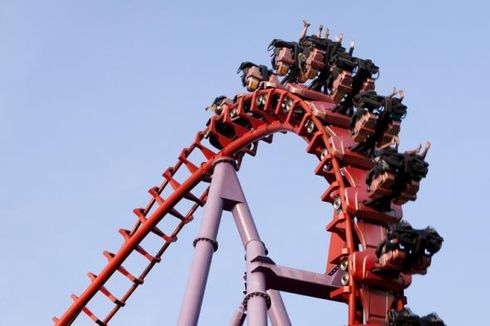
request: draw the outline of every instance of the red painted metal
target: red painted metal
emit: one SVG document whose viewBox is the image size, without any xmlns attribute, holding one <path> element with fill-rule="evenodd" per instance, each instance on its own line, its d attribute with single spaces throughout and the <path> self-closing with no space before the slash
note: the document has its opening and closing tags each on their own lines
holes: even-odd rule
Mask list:
<svg viewBox="0 0 490 326">
<path fill-rule="evenodd" d="M 245 153 L 255 157 L 259 140 L 272 141 L 271 135 L 277 132 L 293 132 L 307 141 L 307 152 L 316 156 L 320 161 L 314 172 L 329 181 L 329 187 L 322 196 L 322 200 L 333 203 L 335 208 L 332 220 L 325 229 L 332 233 L 326 273 L 340 265 L 348 268 L 346 285 L 325 293 L 325 298 L 348 303 L 348 325 L 370 324 L 378 325 L 386 320 L 387 312 L 394 301 L 400 310 L 404 305 L 403 290 L 412 282 L 409 275 L 401 274 L 396 277 L 371 272 L 377 263 L 375 252 L 377 244 L 384 239 L 385 225 L 401 220 L 401 207 L 392 203 L 390 211 L 382 212 L 366 205 L 369 195 L 365 180 L 367 172 L 373 165 L 371 160 L 349 149 L 355 142 L 349 129 L 349 118 L 333 111 L 338 98 L 307 89 L 300 85 L 292 84 L 285 89 L 281 88 L 260 89 L 255 92 L 238 96 L 234 102 L 229 101 L 211 118 L 207 128 L 197 134 L 194 142 L 180 153 L 177 163 L 163 173 L 164 180 L 161 185 L 150 189 L 151 198 L 145 209 L 135 209 L 137 220 L 132 230 L 120 230 L 124 242 L 117 252 L 104 254 L 108 260 L 107 265 L 96 275 L 90 273 L 90 283 L 84 292 L 78 296 L 73 295 L 73 303 L 60 318 L 54 318 L 55 325 L 70 325 L 82 311 L 99 325 L 105 325 L 124 304 L 137 287 L 143 283 L 146 276 L 156 263 L 160 262 L 163 253 L 175 241 L 180 230 L 193 219 L 194 212 L 206 202 L 207 190 L 197 196 L 190 192 L 199 183 L 208 181 L 213 168 L 213 163 L 223 157 L 233 157 L 239 166 Z M 99 290 L 114 304 L 114 308 L 103 318 L 96 317 L 86 306 Z M 115 272 L 120 272 L 133 283 L 123 297 L 117 298 L 104 286 Z M 127 257 L 134 252 L 147 258 L 149 266 L 139 275 L 134 275 L 122 266 Z M 140 244 L 150 232 L 162 237 L 163 245 L 157 254 L 149 254 Z M 180 222 L 172 232 L 161 230 L 157 225 L 164 217 L 177 218 Z M 182 199 L 195 203 L 187 213 L 179 212 L 174 208 Z M 186 169 L 191 175 L 185 180 L 176 180 L 174 177 L 179 169 Z M 195 151 L 200 152 L 204 158 L 203 162 L 191 162 L 190 155 Z M 203 144 L 205 138 L 222 149 L 216 153 Z M 172 187 L 172 193 L 166 198 L 161 197 L 164 187 Z M 341 79 L 338 86 L 340 93 L 343 88 Z"/>
</svg>

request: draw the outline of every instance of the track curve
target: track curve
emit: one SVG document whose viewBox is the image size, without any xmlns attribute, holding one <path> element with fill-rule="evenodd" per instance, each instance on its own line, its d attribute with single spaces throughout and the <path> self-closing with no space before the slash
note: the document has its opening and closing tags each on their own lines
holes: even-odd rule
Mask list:
<svg viewBox="0 0 490 326">
<path fill-rule="evenodd" d="M 393 204 L 389 212 L 381 212 L 363 204 L 367 196 L 366 173 L 373 165 L 371 159 L 348 149 L 354 144 L 349 129 L 349 117 L 332 111 L 336 103 L 326 95 L 315 92 L 306 92 L 301 85 L 287 84 L 282 86 L 261 89 L 254 92 L 236 96 L 233 103 L 211 118 L 206 129 L 198 132 L 194 142 L 180 153 L 177 163 L 163 172 L 164 180 L 160 186 L 149 189 L 152 199 L 144 209 L 134 209 L 138 219 L 132 230 L 119 230 L 125 241 L 116 253 L 104 252 L 108 262 L 98 275 L 90 274 L 91 282 L 80 296 L 72 295 L 73 303 L 60 318 L 54 318 L 55 325 L 70 325 L 83 310 L 98 325 L 106 325 L 138 286 L 142 284 L 146 276 L 177 236 L 184 226 L 192 220 L 194 212 L 206 202 L 207 190 L 197 196 L 191 193 L 197 184 L 209 181 L 215 162 L 223 157 L 235 158 L 238 169 L 245 154 L 255 156 L 259 140 L 270 142 L 275 132 L 293 132 L 307 142 L 307 152 L 319 158 L 319 163 L 314 172 L 318 175 L 324 177 L 329 185 L 321 200 L 335 204 L 334 218 L 327 228 L 332 234 L 327 272 L 347 259 L 357 252 L 371 251 L 384 237 L 386 223 L 392 223 L 401 219 L 401 207 Z M 403 289 L 410 284 L 410 275 L 402 275 L 380 294 L 380 289 L 373 290 L 365 285 L 365 277 L 356 273 L 353 259 L 349 258 L 349 276 L 353 281 L 329 298 L 346 302 L 349 307 L 349 325 L 362 323 L 362 319 L 374 322 L 384 320 L 386 316 L 377 315 L 369 309 L 369 300 L 374 300 L 375 295 L 381 295 L 389 305 L 396 301 L 398 306 L 403 305 Z M 103 318 L 96 317 L 87 306 L 94 295 L 100 291 L 114 303 L 114 308 Z M 104 286 L 115 272 L 120 272 L 130 280 L 132 285 L 123 297 L 117 298 Z M 138 276 L 132 274 L 122 266 L 124 262 L 131 253 L 143 254 L 148 260 L 148 267 Z M 154 255 L 145 251 L 139 244 L 150 233 L 155 233 L 164 241 L 161 249 Z M 164 217 L 177 218 L 181 221 L 171 233 L 158 229 L 158 224 Z M 184 199 L 195 202 L 190 210 L 183 213 L 175 210 L 175 206 Z M 190 175 L 186 180 L 177 180 L 173 177 L 181 169 L 186 169 Z M 205 159 L 201 162 L 192 162 L 189 156 L 196 151 Z M 174 190 L 166 199 L 159 196 L 167 186 Z M 208 140 L 221 150 L 215 152 L 204 142 Z"/>
</svg>

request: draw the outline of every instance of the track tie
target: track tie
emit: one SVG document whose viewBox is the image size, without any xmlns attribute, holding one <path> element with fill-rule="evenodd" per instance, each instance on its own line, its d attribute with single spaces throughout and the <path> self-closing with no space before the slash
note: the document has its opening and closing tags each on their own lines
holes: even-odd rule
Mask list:
<svg viewBox="0 0 490 326">
<path fill-rule="evenodd" d="M 179 212 L 175 209 L 173 208 L 169 210 L 169 214 L 170 214 L 175 217 L 182 221 L 185 221 L 186 220 L 185 216 L 184 216 Z"/>
<path fill-rule="evenodd" d="M 133 211 L 138 217 L 141 223 L 146 223 L 147 220 L 145 215 L 144 213 L 144 209 L 142 208 L 135 208 Z"/>
<path fill-rule="evenodd" d="M 313 136 L 309 142 L 307 146 L 306 152 L 311 154 L 315 154 L 318 155 L 325 147 L 325 145 L 322 138 L 323 134 L 322 131 L 317 131 Z"/>
<path fill-rule="evenodd" d="M 177 239 L 177 237 L 171 237 L 167 235 L 157 227 L 155 227 L 157 226 L 153 227 L 151 231 L 155 234 L 162 238 L 163 239 L 167 242 L 175 242 Z"/>
<path fill-rule="evenodd" d="M 258 146 L 258 141 L 253 142 L 253 143 L 251 148 L 246 148 L 242 151 L 247 154 L 248 154 L 253 157 L 255 157 L 257 152 Z"/>
<path fill-rule="evenodd" d="M 143 282 L 143 280 L 138 278 L 133 275 L 121 265 L 120 264 L 117 269 L 120 273 L 127 277 L 130 281 L 136 284 L 142 284 Z M 109 262 L 114 258 L 115 254 L 108 251 L 104 251 L 103 254 Z"/>
<path fill-rule="evenodd" d="M 126 304 L 120 300 L 113 295 L 105 286 L 103 286 L 98 290 L 101 292 L 111 301 L 115 304 L 119 306 L 123 306 Z M 93 281 L 97 278 L 97 275 L 94 274 L 90 272 L 87 274 L 90 280 Z"/>
<path fill-rule="evenodd" d="M 264 137 L 259 140 L 261 140 L 269 144 L 271 144 L 273 140 L 273 134 L 271 134 L 269 135 Z"/>
<path fill-rule="evenodd" d="M 146 250 L 139 245 L 135 248 L 135 250 L 146 258 L 151 262 L 153 261 L 158 262 L 162 261 L 161 260 L 160 258 L 157 258 L 148 253 Z M 128 240 L 130 237 L 130 231 L 125 229 L 119 229 L 119 233 L 122 235 L 125 240 Z"/>
<path fill-rule="evenodd" d="M 105 323 L 101 320 L 85 306 L 82 309 L 82 311 L 98 325 L 102 326 L 106 326 L 106 323 Z M 74 295 L 76 294 L 71 294 L 71 299 L 76 302 L 78 300 L 78 296 Z"/>
<path fill-rule="evenodd" d="M 170 184 L 172 188 L 174 191 L 181 187 L 180 183 L 176 181 L 173 177 L 173 169 L 171 170 L 167 169 L 162 175 Z"/>
<path fill-rule="evenodd" d="M 332 195 L 338 195 L 338 191 L 340 187 L 337 181 L 335 181 L 331 183 L 326 191 L 322 194 L 321 199 L 322 201 L 329 202 L 333 203 L 334 199 Z"/>
<path fill-rule="evenodd" d="M 162 175 L 165 174 L 173 175 L 176 171 L 176 168 L 174 167 L 168 167 L 162 174 Z"/>
<path fill-rule="evenodd" d="M 200 143 L 196 143 L 196 146 L 202 153 L 206 158 L 208 160 L 209 160 L 215 156 L 216 154 L 208 148 L 203 145 Z"/>
<path fill-rule="evenodd" d="M 331 154 L 327 154 L 325 149 L 322 154 L 319 155 L 321 159 L 319 163 L 314 170 L 315 175 L 322 176 L 326 176 L 333 173 L 333 172 L 329 171 L 331 170 L 331 163 L 330 163 L 333 157 Z"/>
<path fill-rule="evenodd" d="M 187 158 L 190 153 L 190 151 L 187 147 L 186 149 L 182 150 L 180 154 L 178 159 L 184 164 L 191 174 L 198 170 L 197 166 L 195 165 Z"/>
<path fill-rule="evenodd" d="M 178 239 L 176 237 L 172 237 L 168 236 L 156 226 L 155 226 L 150 230 L 154 233 L 162 238 L 166 241 L 169 242 L 174 242 Z M 138 216 L 138 217 L 141 223 L 143 224 L 147 222 L 147 219 L 144 214 L 142 208 L 137 208 L 132 211 Z M 179 215 L 181 215 L 180 212 Z"/>
<path fill-rule="evenodd" d="M 304 113 L 304 114 L 298 127 L 299 129 L 298 134 L 300 135 L 304 135 L 306 131 L 305 125 L 307 124 L 308 120 L 310 120 L 312 115 L 310 114 Z"/>
<path fill-rule="evenodd" d="M 163 205 L 165 201 L 159 194 L 159 189 L 158 187 L 154 187 L 148 190 L 148 191 L 160 206 L 162 206 Z M 185 219 L 185 217 L 179 212 L 174 208 L 172 208 L 169 210 L 169 214 L 170 214 L 182 221 L 186 220 Z M 139 214 L 138 212 L 137 216 Z"/>
<path fill-rule="evenodd" d="M 122 235 L 125 240 L 128 240 L 130 237 L 130 231 L 126 229 L 120 229 L 118 230 L 121 235 Z"/>
<path fill-rule="evenodd" d="M 156 201 L 158 204 L 158 205 L 162 206 L 164 202 L 164 199 L 160 196 L 159 191 L 159 187 L 152 187 L 154 188 L 150 188 L 148 191 Z"/>
<path fill-rule="evenodd" d="M 196 203 L 200 206 L 202 206 L 205 204 L 200 199 L 190 192 L 186 192 L 188 193 L 184 194 L 184 198 L 185 198 Z"/>
<path fill-rule="evenodd" d="M 182 160 L 182 161 L 187 168 L 191 174 L 197 171 L 198 170 L 197 166 L 196 166 L 191 162 L 188 160 Z"/>
<path fill-rule="evenodd" d="M 155 262 L 159 263 L 161 260 L 161 258 L 158 258 L 153 256 L 149 253 L 142 247 L 141 246 L 137 246 L 135 250 L 146 258 L 151 262 Z"/>
<path fill-rule="evenodd" d="M 286 93 L 281 93 L 278 100 L 277 101 L 276 107 L 274 108 L 271 107 L 272 111 L 276 115 L 280 115 L 283 110 L 282 106 L 284 101 L 285 100 L 287 96 Z M 294 105 L 290 106 L 293 108 L 294 108 Z"/>
<path fill-rule="evenodd" d="M 175 191 L 181 187 L 181 184 L 174 179 L 170 174 L 166 172 L 163 175 L 169 182 L 174 191 Z M 182 196 L 187 199 L 196 203 L 200 205 L 198 206 L 203 206 L 203 202 L 193 194 L 191 192 L 187 192 Z"/>
</svg>

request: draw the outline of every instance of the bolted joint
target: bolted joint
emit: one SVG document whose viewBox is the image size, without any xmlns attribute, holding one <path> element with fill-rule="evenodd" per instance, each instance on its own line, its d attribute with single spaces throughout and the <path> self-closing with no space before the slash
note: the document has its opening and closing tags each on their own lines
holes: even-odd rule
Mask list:
<svg viewBox="0 0 490 326">
<path fill-rule="evenodd" d="M 269 295 L 267 293 L 263 292 L 252 292 L 248 294 L 247 294 L 243 300 L 242 303 L 242 304 L 243 305 L 245 310 L 247 310 L 248 299 L 249 300 L 253 297 L 259 296 L 260 297 L 264 298 L 266 301 L 267 309 L 269 309 L 271 305 L 271 299 Z"/>
<path fill-rule="evenodd" d="M 237 163 L 235 159 L 231 157 L 218 157 L 213 163 L 213 169 L 217 164 L 225 162 L 231 164 L 236 169 L 234 170 L 238 170 L 237 165 Z"/>
<path fill-rule="evenodd" d="M 193 246 L 196 247 L 197 243 L 200 241 L 205 241 L 209 242 L 213 245 L 214 251 L 215 253 L 218 249 L 218 242 L 215 240 L 209 238 L 203 237 L 197 237 L 193 242 Z"/>
</svg>

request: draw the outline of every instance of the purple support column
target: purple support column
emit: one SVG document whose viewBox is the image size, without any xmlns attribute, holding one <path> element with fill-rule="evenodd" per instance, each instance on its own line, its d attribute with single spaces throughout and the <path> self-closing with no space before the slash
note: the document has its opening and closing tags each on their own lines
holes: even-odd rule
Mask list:
<svg viewBox="0 0 490 326">
<path fill-rule="evenodd" d="M 256 271 L 252 272 L 260 263 L 251 261 L 256 257 L 265 255 L 266 249 L 259 236 L 241 188 L 231 159 L 224 159 L 216 163 L 198 238 L 194 241 L 195 251 L 178 321 L 178 326 L 192 326 L 197 324 L 213 253 L 217 248 L 216 238 L 223 209 L 232 211 L 241 238 L 246 251 L 247 271 L 246 275 L 247 291 L 243 304 L 247 313 L 248 325 L 259 326 L 267 326 L 267 311 L 271 304 L 271 298 L 267 291 L 265 276 L 262 272 Z M 279 323 L 276 325 L 291 325 L 284 322 L 280 324 L 279 320 L 290 322 L 278 292 L 273 292 L 274 307 L 270 319 Z M 244 313 L 239 311 L 232 321 L 233 325 L 243 323 Z"/>
<path fill-rule="evenodd" d="M 251 240 L 256 240 L 260 241 L 260 237 L 259 235 L 248 206 L 242 192 L 241 197 L 242 197 L 241 202 L 235 204 L 232 210 L 233 215 L 245 250 L 247 245 Z"/>
<path fill-rule="evenodd" d="M 246 305 L 248 325 L 253 326 L 267 326 L 267 316 L 268 308 L 270 305 L 270 299 L 266 291 L 267 291 L 264 273 L 258 272 L 253 272 L 255 265 L 252 260 L 259 255 L 265 255 L 265 247 L 261 240 L 250 240 L 246 246 L 246 253 L 247 275 L 246 279 L 247 283 L 246 295 L 244 301 Z"/>
<path fill-rule="evenodd" d="M 267 326 L 267 311 L 270 300 L 266 291 L 267 290 L 264 276 L 262 273 L 252 272 L 254 265 L 251 260 L 259 255 L 265 255 L 265 247 L 261 240 L 240 186 L 235 173 L 233 180 L 239 187 L 234 187 L 238 193 L 235 197 L 241 197 L 239 202 L 234 205 L 232 211 L 241 239 L 246 251 L 246 280 L 247 284 L 246 295 L 243 303 L 246 305 L 248 325 L 259 326 Z"/>
<path fill-rule="evenodd" d="M 232 211 L 242 242 L 246 250 L 247 270 L 247 292 L 246 296 L 248 324 L 253 326 L 260 325 L 267 325 L 267 309 L 270 304 L 269 316 L 274 326 L 289 326 L 291 324 L 279 292 L 272 290 L 266 291 L 267 289 L 264 275 L 257 271 L 251 272 L 255 267 L 251 260 L 259 255 L 265 254 L 266 250 L 264 245 L 261 240 L 237 177 L 235 172 L 231 182 L 236 183 L 234 196 L 238 199 L 236 204 L 233 206 Z"/>
<path fill-rule="evenodd" d="M 269 289 L 267 292 L 271 300 L 271 306 L 269 309 L 269 317 L 273 326 L 291 326 L 291 322 L 288 315 L 283 302 L 280 292 L 275 290 Z"/>
<path fill-rule="evenodd" d="M 255 266 L 251 260 L 259 255 L 265 255 L 265 246 L 261 240 L 240 186 L 238 188 L 240 192 L 241 201 L 233 207 L 232 212 L 244 246 L 246 251 L 246 257 L 247 271 L 246 278 L 247 286 L 245 299 L 247 314 L 248 325 L 259 326 L 263 326 L 267 325 L 267 311 L 270 304 L 270 299 L 266 291 L 267 289 L 264 275 L 259 272 L 252 272 Z M 235 182 L 239 183 L 235 174 Z"/>
<path fill-rule="evenodd" d="M 234 171 L 233 165 L 226 161 L 221 161 L 216 164 L 213 175 L 202 219 L 200 231 L 198 236 L 194 242 L 195 250 L 190 272 L 179 315 L 178 322 L 178 326 L 190 326 L 197 325 L 208 275 L 213 253 L 217 248 L 216 238 L 223 209 L 222 189 L 225 185 L 227 180 L 226 175 L 230 168 Z"/>
<path fill-rule="evenodd" d="M 242 326 L 246 317 L 246 316 L 243 305 L 240 305 L 238 309 L 235 312 L 230 323 L 230 326 Z"/>
</svg>

